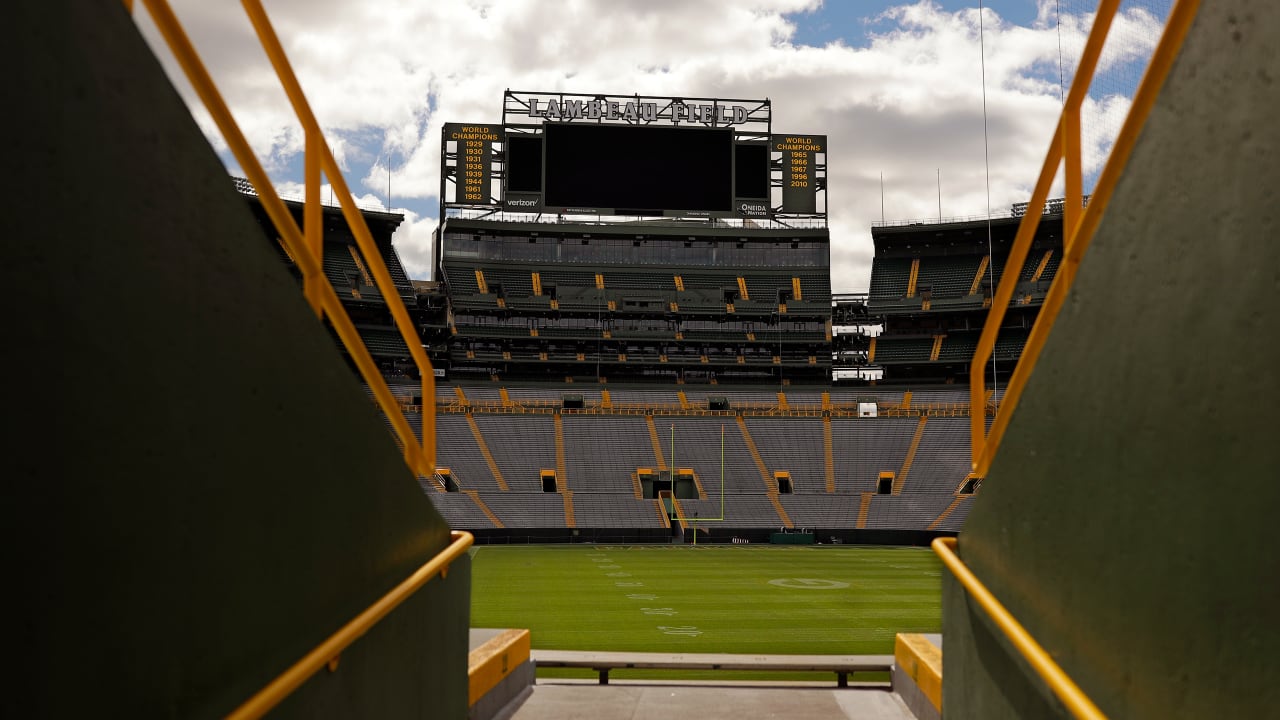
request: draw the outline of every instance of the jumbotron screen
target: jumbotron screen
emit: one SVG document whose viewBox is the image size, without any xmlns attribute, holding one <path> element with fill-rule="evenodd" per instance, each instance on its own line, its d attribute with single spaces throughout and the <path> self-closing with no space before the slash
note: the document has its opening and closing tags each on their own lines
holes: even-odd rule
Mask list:
<svg viewBox="0 0 1280 720">
<path fill-rule="evenodd" d="M 544 128 L 544 205 L 549 207 L 584 208 L 726 212 L 732 210 L 734 197 L 734 134 L 732 128 L 643 127 L 621 125 L 545 123 Z M 767 166 L 759 171 L 763 182 L 767 183 Z"/>
</svg>

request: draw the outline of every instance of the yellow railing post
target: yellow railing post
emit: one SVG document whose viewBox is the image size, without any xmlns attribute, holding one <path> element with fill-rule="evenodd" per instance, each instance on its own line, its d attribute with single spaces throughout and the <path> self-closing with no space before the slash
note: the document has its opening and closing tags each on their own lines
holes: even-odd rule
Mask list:
<svg viewBox="0 0 1280 720">
<path fill-rule="evenodd" d="M 996 289 L 988 316 L 979 339 L 971 365 L 970 408 L 985 408 L 985 364 L 992 357 L 999 328 L 1014 293 L 1021 268 L 1024 263 L 1040 221 L 1051 184 L 1059 163 L 1061 147 L 1060 143 L 1061 123 L 1042 168 L 1039 180 L 1020 224 L 1000 281 Z M 982 452 L 987 438 L 985 426 L 985 412 L 977 414 L 971 413 L 971 430 L 972 456 L 975 464 Z"/>
<path fill-rule="evenodd" d="M 375 280 L 375 284 L 383 296 L 421 376 L 423 398 L 434 398 L 434 373 L 419 336 L 386 268 L 362 214 L 355 204 L 342 172 L 320 135 L 320 129 L 278 38 L 259 0 L 241 0 L 243 5 L 266 53 L 281 82 L 298 118 L 307 133 L 315 133 L 321 150 L 319 161 L 340 203 L 342 211 Z M 421 445 L 410 452 L 412 433 L 401 439 L 405 442 L 406 460 L 420 474 L 429 476 L 433 471 L 435 460 L 435 420 L 433 414 L 424 413 Z M 376 396 L 391 394 L 380 374 L 375 372 L 372 378 L 366 377 Z M 384 404 L 384 412 L 390 413 Z"/>
<path fill-rule="evenodd" d="M 304 165 L 304 227 L 306 251 L 311 253 L 318 265 L 323 266 L 323 223 L 320 190 L 321 175 L 318 157 L 321 151 L 314 135 L 308 132 L 305 138 Z M 319 317 L 321 313 L 318 288 L 321 282 L 318 278 L 304 277 L 304 293 Z"/>
<path fill-rule="evenodd" d="M 1122 0 L 1102 0 L 1099 7 L 1039 178 L 1019 228 L 973 358 L 970 373 L 970 408 L 983 407 L 985 399 L 985 365 L 994 350 L 995 339 L 1043 212 L 1043 206 L 1061 161 L 1065 163 L 1063 258 L 999 405 L 989 433 L 985 430 L 985 414 L 971 414 L 972 471 L 981 478 L 986 475 L 1008 423 L 1068 290 L 1072 285 L 1081 256 L 1090 241 L 1136 139 L 1198 7 L 1199 0 L 1177 0 L 1129 112 L 1087 208 L 1083 208 L 1080 117 L 1108 32 Z"/>
<path fill-rule="evenodd" d="M 983 478 L 992 462 L 1000 440 L 1015 408 L 1074 279 L 1075 271 L 1089 245 L 1131 153 L 1140 131 L 1148 117 L 1199 6 L 1199 0 L 1179 0 L 1171 11 L 1163 34 L 1134 97 L 1130 111 L 1114 143 L 1113 148 L 1073 237 L 1064 237 L 1064 256 L 1028 338 L 1021 357 L 1008 383 L 1003 401 L 992 425 L 989 437 L 975 456 L 974 473 Z"/>
<path fill-rule="evenodd" d="M 1063 237 L 1064 248 L 1078 226 L 1083 204 L 1081 149 L 1081 112 L 1079 107 L 1066 107 L 1063 112 L 1061 119 L 1063 127 L 1062 137 L 1063 143 L 1062 151 L 1064 168 L 1065 192 L 1063 214 Z"/>
</svg>

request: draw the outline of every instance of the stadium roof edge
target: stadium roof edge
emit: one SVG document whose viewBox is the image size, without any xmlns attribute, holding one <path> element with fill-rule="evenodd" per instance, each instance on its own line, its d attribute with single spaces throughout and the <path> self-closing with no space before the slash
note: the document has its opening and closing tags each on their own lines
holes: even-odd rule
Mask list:
<svg viewBox="0 0 1280 720">
<path fill-rule="evenodd" d="M 782 237 L 809 238 L 830 238 L 830 228 L 802 228 L 780 227 L 767 228 L 727 227 L 704 224 L 669 225 L 647 224 L 628 225 L 624 224 L 599 224 L 588 222 L 565 222 L 553 223 L 496 221 L 466 218 L 450 217 L 443 222 L 443 230 L 489 230 L 553 234 L 589 234 L 603 236 L 633 237 L 638 235 L 676 238 L 694 236 L 775 238 Z"/>
<path fill-rule="evenodd" d="M 366 218 L 376 218 L 385 222 L 395 221 L 394 227 L 402 223 L 405 218 L 405 214 L 370 207 L 364 204 L 356 203 L 357 207 Z M 258 194 L 248 180 L 232 176 L 238 193 L 248 198 L 258 198 Z M 303 199 L 285 195 L 277 195 L 291 210 L 304 208 L 305 204 Z M 338 204 L 322 203 L 322 213 L 341 215 L 342 207 Z"/>
<path fill-rule="evenodd" d="M 917 233 L 924 231 L 943 231 L 982 228 L 987 227 L 988 218 L 979 219 L 951 220 L 945 219 L 941 222 L 929 222 L 923 221 L 889 225 L 873 225 L 871 229 L 873 237 L 892 235 L 901 235 Z M 1006 216 L 1004 217 L 993 217 L 988 220 L 994 226 L 1016 226 L 1022 221 L 1021 217 Z M 1045 219 L 1060 219 L 1062 214 L 1052 215 L 1045 214 Z"/>
</svg>

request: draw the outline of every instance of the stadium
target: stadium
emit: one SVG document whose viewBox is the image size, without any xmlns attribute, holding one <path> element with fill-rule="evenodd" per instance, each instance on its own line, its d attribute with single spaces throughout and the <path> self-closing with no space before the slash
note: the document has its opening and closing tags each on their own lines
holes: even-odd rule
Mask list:
<svg viewBox="0 0 1280 720">
<path fill-rule="evenodd" d="M 18 78 L 17 103 L 32 113 L 14 172 L 44 190 L 74 184 L 74 213 L 18 208 L 7 284 L 25 301 L 11 337 L 14 481 L 8 509 L 20 666 L 6 716 L 649 718 L 669 715 L 912 718 L 1269 716 L 1276 704 L 1276 569 L 1261 548 L 1274 503 L 1275 374 L 1269 369 L 1276 230 L 1271 38 L 1280 14 L 1251 1 L 1176 2 L 1106 165 L 1086 195 L 1080 178 L 1079 99 L 1068 101 L 1040 178 L 1024 201 L 977 218 L 874 222 L 867 293 L 833 293 L 829 177 L 843 160 L 820 127 L 776 127 L 773 100 L 505 90 L 495 117 L 457 118 L 442 127 L 431 281 L 412 279 L 392 240 L 405 214 L 357 205 L 260 5 L 244 3 L 307 135 L 306 195 L 278 196 L 164 1 L 145 5 L 246 177 L 228 173 L 121 3 L 58 4 L 59 24 L 32 8 L 17 11 L 22 47 L 49 60 Z M 1097 62 L 1110 19 L 1097 21 L 1084 54 Z M 321 175 L 334 186 L 337 203 L 320 198 Z M 1061 164 L 1064 196 L 1050 197 Z"/>
</svg>

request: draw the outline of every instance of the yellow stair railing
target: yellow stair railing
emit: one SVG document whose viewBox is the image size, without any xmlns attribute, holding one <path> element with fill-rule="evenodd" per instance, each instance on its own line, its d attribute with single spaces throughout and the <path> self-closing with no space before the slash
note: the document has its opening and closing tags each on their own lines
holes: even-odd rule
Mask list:
<svg viewBox="0 0 1280 720">
<path fill-rule="evenodd" d="M 1040 174 L 1010 250 L 971 364 L 971 408 L 983 407 L 986 394 L 985 367 L 993 353 L 997 334 L 1013 296 L 1059 166 L 1065 165 L 1065 194 L 1063 228 L 1063 257 L 1010 380 L 989 432 L 985 427 L 985 413 L 971 412 L 971 443 L 973 472 L 979 477 L 986 477 L 1006 428 L 1074 279 L 1082 258 L 1105 211 L 1134 146 L 1198 9 L 1199 0 L 1178 0 L 1172 8 L 1161 36 L 1086 208 L 1082 189 L 1081 114 L 1107 35 L 1122 0 L 1101 0 Z"/>
<path fill-rule="evenodd" d="M 475 540 L 469 532 L 452 531 L 452 543 L 385 595 L 367 608 L 227 716 L 229 720 L 253 720 L 264 716 L 323 667 L 337 669 L 342 652 L 400 604 L 437 575 L 444 578 L 452 561 L 464 554 Z"/>
<path fill-rule="evenodd" d="M 322 268 L 322 210 L 320 187 L 322 174 L 329 180 L 356 242 L 420 373 L 423 398 L 435 398 L 434 373 L 417 332 L 387 270 L 363 216 L 352 195 L 276 35 L 259 0 L 241 0 L 247 14 L 303 129 L 305 144 L 304 166 L 305 194 L 303 228 L 299 228 L 249 144 L 167 0 L 140 0 L 252 185 L 286 249 L 302 273 L 306 299 L 318 317 L 327 317 L 400 441 L 408 467 L 417 475 L 433 476 L 436 450 L 434 413 L 424 411 L 422 438 L 417 438 Z M 132 12 L 133 3 L 125 1 L 124 6 Z"/>
<path fill-rule="evenodd" d="M 1083 207 L 1081 173 L 1080 112 L 1111 25 L 1121 0 L 1102 0 L 1038 181 L 1021 222 L 971 366 L 971 403 L 982 408 L 988 393 L 984 385 L 984 368 L 994 349 L 994 343 L 1043 212 L 1045 201 L 1060 164 L 1066 163 L 1063 257 L 989 431 L 984 430 L 984 413 L 971 412 L 971 430 L 973 475 L 980 479 L 988 473 L 1008 423 L 1073 281 L 1080 263 L 1128 161 L 1138 137 L 1175 60 L 1198 9 L 1200 0 L 1178 0 L 1171 10 L 1164 29 L 1087 207 Z M 955 552 L 956 538 L 936 538 L 931 546 L 943 563 L 1074 717 L 1091 720 L 1107 717 L 972 572 Z"/>
<path fill-rule="evenodd" d="M 932 548 L 948 569 L 1041 678 L 1076 718 L 1091 720 L 1102 720 L 1106 717 L 1101 711 L 1027 631 L 969 569 L 955 552 L 957 541 L 955 537 L 942 537 L 933 539 Z"/>
</svg>

